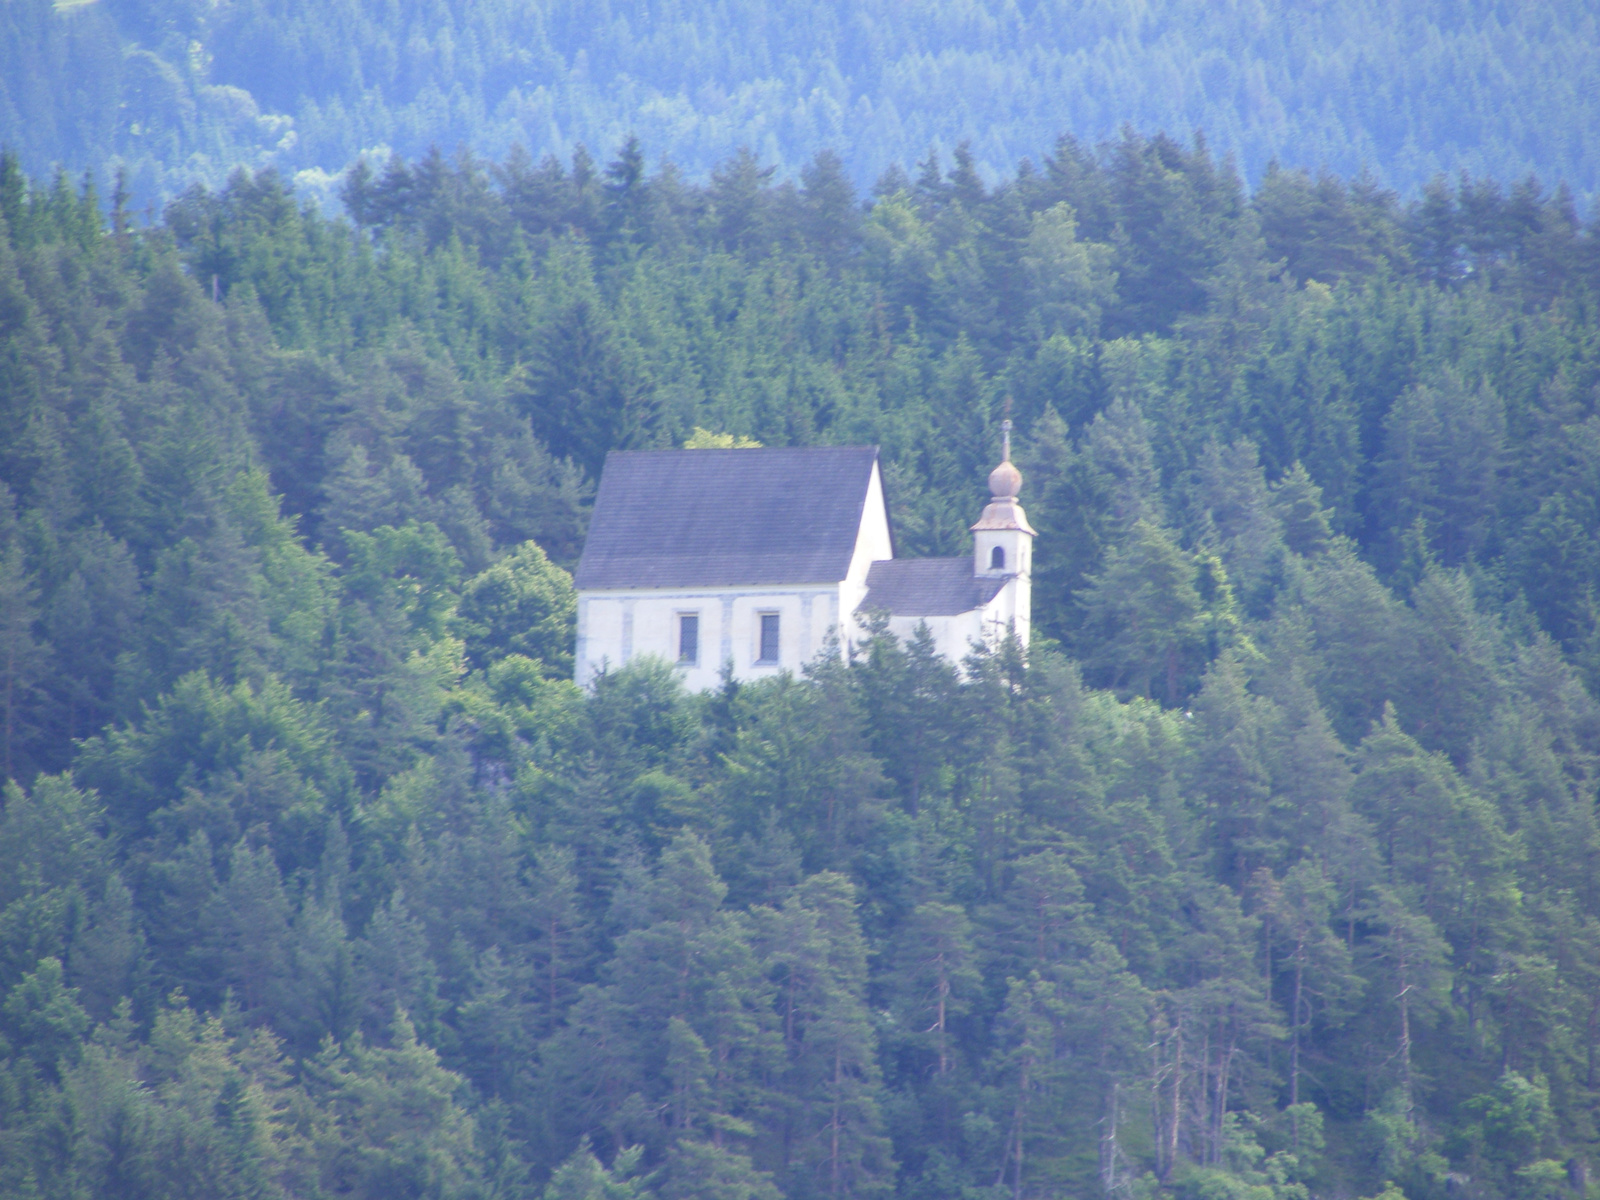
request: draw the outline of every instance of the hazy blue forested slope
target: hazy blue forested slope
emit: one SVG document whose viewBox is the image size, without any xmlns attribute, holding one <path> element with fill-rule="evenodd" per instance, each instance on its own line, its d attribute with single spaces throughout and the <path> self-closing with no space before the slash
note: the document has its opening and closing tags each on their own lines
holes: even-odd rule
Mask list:
<svg viewBox="0 0 1600 1200">
<path fill-rule="evenodd" d="M 232 164 L 337 172 L 359 152 L 384 146 L 407 155 L 460 143 L 499 157 L 519 140 L 534 152 L 613 151 L 630 131 L 698 176 L 742 144 L 789 171 L 822 146 L 834 146 L 859 184 L 893 163 L 970 138 L 980 167 L 992 178 L 1024 155 L 1041 155 L 1063 131 L 1094 142 L 1128 121 L 1141 130 L 1202 128 L 1255 179 L 1270 159 L 1351 173 L 1367 162 L 1388 183 L 1412 190 L 1437 171 L 1565 179 L 1584 197 L 1600 187 L 1600 41 L 1593 7 L 1579 0 L 1523 4 L 1362 1 L 1295 7 L 1290 17 L 1253 3 L 1165 0 L 1126 5 L 1077 0 L 933 3 L 725 0 L 716 3 L 469 0 L 227 0 L 215 5 L 186 0 L 13 0 L 0 10 L 0 142 L 18 149 L 29 169 L 131 166 L 138 195 L 171 194 L 197 175 L 219 183 Z"/>
</svg>

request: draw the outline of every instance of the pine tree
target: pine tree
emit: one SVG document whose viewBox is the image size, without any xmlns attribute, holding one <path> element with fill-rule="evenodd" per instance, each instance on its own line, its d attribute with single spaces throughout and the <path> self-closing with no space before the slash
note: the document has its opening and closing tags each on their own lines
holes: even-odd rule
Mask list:
<svg viewBox="0 0 1600 1200">
<path fill-rule="evenodd" d="M 1401 396 L 1387 418 L 1384 454 L 1379 463 L 1378 501 L 1382 506 L 1380 521 L 1394 540 L 1418 518 L 1426 524 L 1432 544 L 1446 566 L 1463 564 L 1483 543 L 1496 498 L 1505 436 L 1504 402 L 1484 384 L 1472 389 L 1450 374 L 1436 386 L 1420 385 Z"/>
<path fill-rule="evenodd" d="M 49 648 L 34 636 L 39 615 L 37 589 L 25 570 L 20 547 L 13 546 L 0 555 L 0 769 L 6 780 L 18 779 L 31 780 L 33 761 L 32 747 L 44 723 L 41 703 L 45 698 L 44 684 L 49 660 Z"/>
<path fill-rule="evenodd" d="M 539 938 L 532 952 L 536 991 L 545 1029 L 554 1028 L 571 998 L 575 978 L 584 970 L 588 956 L 588 922 L 581 908 L 581 893 L 571 850 L 551 845 L 538 856 L 531 885 L 531 922 Z"/>
<path fill-rule="evenodd" d="M 112 875 L 106 882 L 101 896 L 96 898 L 90 912 L 90 922 L 74 939 L 68 960 L 69 976 L 87 1012 L 98 1023 L 110 1019 L 119 1001 L 140 989 L 145 961 L 145 938 L 138 925 L 133 895 L 118 875 Z"/>
<path fill-rule="evenodd" d="M 28 1058 L 48 1077 L 56 1077 L 75 1062 L 80 1051 L 80 1040 L 89 1026 L 89 1017 L 78 1003 L 76 989 L 65 986 L 63 966 L 58 958 L 44 958 L 13 987 L 0 1003 L 0 1025 L 11 1052 Z"/>
<path fill-rule="evenodd" d="M 932 1051 L 937 1075 L 946 1075 L 956 1068 L 958 1038 L 953 1023 L 965 1012 L 978 984 L 971 924 L 965 912 L 956 905 L 934 901 L 919 904 L 909 915 L 901 932 L 894 989 L 904 1025 L 917 1041 L 925 1043 Z"/>
<path fill-rule="evenodd" d="M 588 1140 L 584 1139 L 577 1149 L 558 1167 L 543 1192 L 543 1200 L 639 1200 L 650 1195 L 639 1175 L 640 1147 L 631 1147 L 619 1153 L 615 1158 L 610 1169 L 603 1167 L 592 1152 Z"/>
<path fill-rule="evenodd" d="M 1287 473 L 1273 485 L 1272 505 L 1283 531 L 1283 537 L 1287 547 L 1295 553 L 1309 558 L 1321 553 L 1329 543 L 1332 533 L 1330 515 L 1321 505 L 1321 492 L 1301 463 L 1295 462 Z"/>
<path fill-rule="evenodd" d="M 1122 692 L 1155 697 L 1175 705 L 1187 691 L 1205 651 L 1202 606 L 1194 565 L 1163 529 L 1142 520 L 1133 525 L 1125 545 L 1111 552 L 1104 571 L 1089 583 L 1081 601 L 1084 612 L 1081 640 L 1088 649 L 1085 663 L 1093 677 Z"/>
<path fill-rule="evenodd" d="M 1284 830 L 1278 819 L 1263 744 L 1274 715 L 1270 704 L 1249 693 L 1246 670 L 1236 654 L 1225 653 L 1212 664 L 1192 705 L 1199 743 L 1193 762 L 1192 793 L 1203 801 L 1218 855 L 1217 874 L 1240 887 L 1258 864 L 1281 862 L 1286 850 Z"/>
<path fill-rule="evenodd" d="M 854 889 L 842 876 L 824 872 L 805 879 L 775 919 L 767 958 L 778 978 L 778 1006 L 787 1061 L 785 1091 L 790 1101 L 781 1126 L 777 1172 L 792 1195 L 838 1197 L 871 1195 L 885 1187 L 892 1168 L 888 1144 L 881 1134 L 877 1065 L 864 998 L 866 978 L 865 945 L 856 919 Z"/>
<path fill-rule="evenodd" d="M 405 1192 L 449 1199 L 474 1195 L 480 1170 L 472 1117 L 454 1099 L 461 1079 L 441 1067 L 434 1051 L 417 1040 L 414 1029 L 402 1011 L 397 1010 L 389 1037 L 391 1049 L 370 1048 L 357 1036 L 343 1049 L 330 1045 L 309 1067 L 311 1093 L 327 1110 L 332 1120 L 318 1132 L 314 1152 L 319 1186 L 372 1200 Z"/>
<path fill-rule="evenodd" d="M 801 171 L 801 196 L 803 231 L 806 244 L 821 259 L 836 269 L 843 268 L 859 241 L 860 217 L 855 190 L 838 155 L 829 148 L 817 152 Z"/>
<path fill-rule="evenodd" d="M 285 1002 L 279 993 L 288 970 L 288 939 L 291 913 L 278 868 L 269 850 L 253 849 L 243 841 L 234 846 L 229 859 L 228 879 L 217 895 L 217 918 L 220 953 L 225 978 L 242 1010 L 257 1019 L 276 1016 L 281 1023 Z"/>
<path fill-rule="evenodd" d="M 361 1029 L 370 1042 L 383 1038 L 397 1007 L 405 1010 L 422 1033 L 437 1037 L 440 1004 L 436 970 L 430 956 L 425 928 L 410 914 L 403 892 L 398 889 L 373 915 L 357 949 L 363 1007 Z"/>
</svg>

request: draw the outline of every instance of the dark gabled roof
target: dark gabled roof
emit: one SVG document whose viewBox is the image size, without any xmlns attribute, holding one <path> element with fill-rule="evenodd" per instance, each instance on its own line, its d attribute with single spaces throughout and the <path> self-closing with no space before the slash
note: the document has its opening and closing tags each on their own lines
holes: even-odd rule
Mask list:
<svg viewBox="0 0 1600 1200">
<path fill-rule="evenodd" d="M 868 593 L 859 607 L 863 610 L 883 610 L 894 616 L 936 616 L 957 615 L 978 608 L 992 600 L 1006 582 L 1005 577 L 974 577 L 973 560 L 969 557 L 882 560 L 872 563 L 867 577 Z"/>
<path fill-rule="evenodd" d="M 578 589 L 710 587 L 837 583 L 845 578 L 855 548 L 877 447 L 808 447 L 796 448 L 611 452 L 606 458 L 586 542 L 574 579 Z"/>
</svg>

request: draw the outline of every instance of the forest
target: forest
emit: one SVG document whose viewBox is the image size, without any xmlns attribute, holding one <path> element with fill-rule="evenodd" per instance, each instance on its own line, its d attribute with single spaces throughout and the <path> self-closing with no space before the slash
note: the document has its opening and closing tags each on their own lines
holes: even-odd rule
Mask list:
<svg viewBox="0 0 1600 1200">
<path fill-rule="evenodd" d="M 1253 189 L 1203 140 L 1131 133 L 1092 146 L 1069 138 L 986 184 L 969 146 L 886 171 L 865 194 L 827 150 L 786 179 L 745 151 L 699 182 L 629 138 L 604 158 L 425 154 L 364 161 L 342 187 L 348 218 L 325 216 L 271 169 L 189 188 L 148 221 L 128 198 L 0 155 L 0 1196 L 57 1199 L 981 1200 L 1116 1197 L 1144 1200 L 1550 1200 L 1600 1195 L 1600 824 L 1600 232 L 1561 185 L 1441 178 L 1405 203 L 1373 177 L 1270 169 Z M 572 682 L 573 567 L 605 453 L 706 438 L 880 445 L 901 555 L 961 553 L 1009 410 L 1037 544 L 1034 642 L 979 651 L 959 667 L 880 628 L 790 677 L 687 695 L 668 665 L 644 659 L 579 690 Z"/>
<path fill-rule="evenodd" d="M 503 160 L 517 142 L 568 157 L 580 144 L 609 152 L 632 134 L 699 180 L 742 145 L 792 177 L 821 149 L 834 148 L 858 188 L 932 144 L 948 157 L 964 137 L 986 182 L 996 185 L 1024 155 L 1042 159 L 1063 130 L 1091 143 L 1117 135 L 1124 121 L 1143 131 L 1204 129 L 1219 153 L 1233 155 L 1253 188 L 1271 163 L 1354 176 L 1365 166 L 1410 198 L 1436 174 L 1566 180 L 1586 205 L 1600 194 L 1600 14 L 1589 0 L 1358 0 L 1273 6 L 1239 0 L 938 0 L 40 0 L 8 0 L 0 9 L 0 138 L 33 174 L 127 171 L 137 208 L 160 207 L 197 177 L 219 190 L 235 166 L 272 167 L 335 210 L 338 176 L 365 151 L 419 158 L 434 144 Z"/>
</svg>

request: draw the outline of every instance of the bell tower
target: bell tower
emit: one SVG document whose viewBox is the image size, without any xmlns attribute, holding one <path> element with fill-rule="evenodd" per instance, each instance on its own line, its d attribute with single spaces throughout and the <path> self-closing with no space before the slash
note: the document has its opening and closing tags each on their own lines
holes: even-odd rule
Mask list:
<svg viewBox="0 0 1600 1200">
<path fill-rule="evenodd" d="M 1026 589 L 1031 575 L 1032 545 L 1036 532 L 1029 524 L 1017 499 L 1022 485 L 1021 473 L 1010 460 L 1010 440 L 1012 423 L 1008 415 L 1003 422 L 1003 460 L 991 473 L 988 480 L 991 499 L 979 519 L 971 528 L 974 538 L 974 574 L 981 578 L 1015 577 L 1020 588 Z"/>
</svg>

